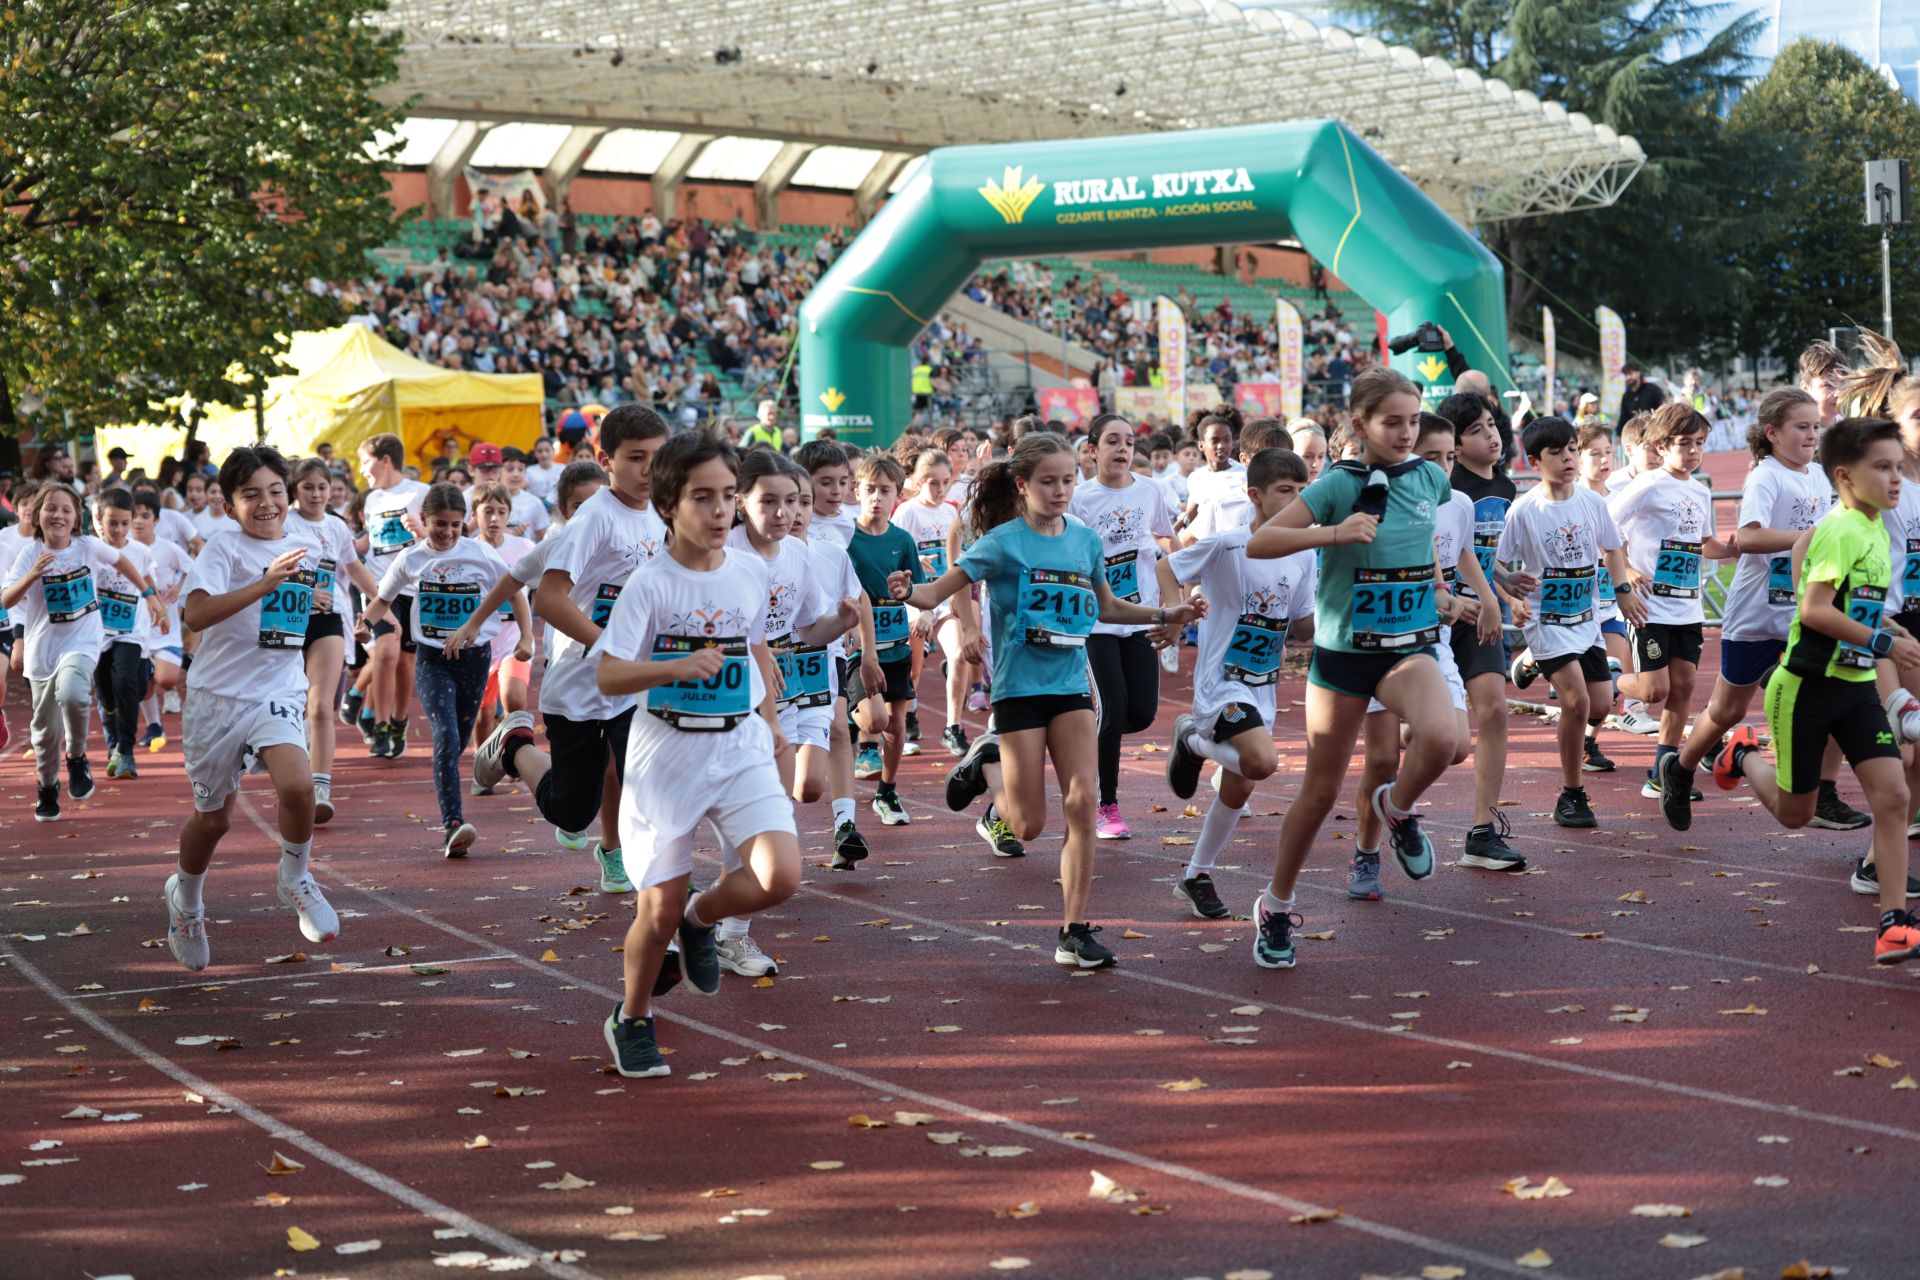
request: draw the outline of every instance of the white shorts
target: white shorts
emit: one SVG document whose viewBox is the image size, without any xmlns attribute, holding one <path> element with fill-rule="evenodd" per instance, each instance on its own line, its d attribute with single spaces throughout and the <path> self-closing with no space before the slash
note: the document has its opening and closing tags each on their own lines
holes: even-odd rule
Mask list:
<svg viewBox="0 0 1920 1280">
<path fill-rule="evenodd" d="M 829 749 L 833 707 L 830 703 L 824 706 L 802 707 L 791 705 L 780 708 L 778 716 L 783 732 L 795 747 L 811 747 L 823 750 Z"/>
<path fill-rule="evenodd" d="M 249 772 L 261 770 L 260 753 L 273 746 L 294 746 L 306 751 L 305 693 L 261 700 L 230 698 L 190 687 L 184 702 L 182 721 L 183 752 L 197 812 L 219 812 Z"/>
<path fill-rule="evenodd" d="M 1447 684 L 1453 706 L 1458 711 L 1465 711 L 1468 707 L 1466 690 L 1458 668 L 1448 636 L 1443 632 L 1441 640 L 1435 647 L 1435 655 Z M 1370 699 L 1367 708 L 1367 714 L 1388 710 L 1377 699 Z"/>
<path fill-rule="evenodd" d="M 742 847 L 766 831 L 797 835 L 792 805 L 772 758 L 772 734 L 757 714 L 726 734 L 691 734 L 667 726 L 641 709 L 635 715 L 629 730 L 619 822 L 621 845 L 630 881 L 643 890 L 692 873 L 693 831 L 706 819 L 731 843 Z"/>
</svg>

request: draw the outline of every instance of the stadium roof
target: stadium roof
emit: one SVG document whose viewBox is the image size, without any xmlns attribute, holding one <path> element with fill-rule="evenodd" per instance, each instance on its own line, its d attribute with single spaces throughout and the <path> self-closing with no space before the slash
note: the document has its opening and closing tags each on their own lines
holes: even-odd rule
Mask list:
<svg viewBox="0 0 1920 1280">
<path fill-rule="evenodd" d="M 1637 142 L 1564 107 L 1432 57 L 1273 9 L 1239 7 L 1224 0 L 555 0 L 393 0 L 383 20 L 404 34 L 399 94 L 414 97 L 415 126 L 433 130 L 432 119 L 516 122 L 488 134 L 474 164 L 543 166 L 574 124 L 606 128 L 585 168 L 645 174 L 671 150 L 680 132 L 716 136 L 688 176 L 751 181 L 791 142 L 813 145 L 792 182 L 851 189 L 885 153 L 918 153 L 940 146 L 1222 126 L 1258 120 L 1340 118 L 1429 193 L 1467 220 L 1490 220 L 1611 205 L 1645 162 Z"/>
</svg>

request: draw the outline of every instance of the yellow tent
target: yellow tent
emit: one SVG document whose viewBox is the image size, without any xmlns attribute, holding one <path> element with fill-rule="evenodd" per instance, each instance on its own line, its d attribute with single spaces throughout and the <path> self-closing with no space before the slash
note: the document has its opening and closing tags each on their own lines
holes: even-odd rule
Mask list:
<svg viewBox="0 0 1920 1280">
<path fill-rule="evenodd" d="M 473 442 L 482 440 L 529 451 L 540 433 L 544 387 L 538 374 L 483 374 L 442 368 L 408 355 L 362 325 L 344 325 L 329 331 L 295 334 L 286 359 L 295 372 L 268 380 L 264 408 L 266 442 L 290 455 L 311 455 L 320 443 L 333 444 L 337 458 L 352 459 L 361 441 L 387 431 L 402 437 L 410 460 L 424 469 L 434 457 L 465 454 Z M 117 445 L 129 451 L 130 463 L 154 474 L 163 456 L 179 456 L 186 436 L 185 428 L 143 425 L 103 429 L 98 444 L 103 453 Z M 215 406 L 197 431 L 216 464 L 234 447 L 254 442 L 257 420 L 252 407 Z"/>
</svg>

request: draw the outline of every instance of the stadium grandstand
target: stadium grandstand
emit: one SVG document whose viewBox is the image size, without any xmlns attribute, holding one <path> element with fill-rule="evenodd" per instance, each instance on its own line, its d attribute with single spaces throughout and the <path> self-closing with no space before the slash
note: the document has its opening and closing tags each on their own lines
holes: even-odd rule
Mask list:
<svg viewBox="0 0 1920 1280">
<path fill-rule="evenodd" d="M 1342 120 L 1463 224 L 1609 205 L 1645 163 L 1637 143 L 1562 107 L 1436 59 L 1276 10 L 1188 0 L 880 0 L 862 7 L 856 31 L 829 0 L 765 0 L 748 8 L 702 0 L 663 5 L 622 2 L 531 10 L 499 1 L 395 0 L 385 18 L 403 38 L 402 75 L 392 94 L 411 103 L 391 174 L 395 203 L 420 210 L 361 280 L 336 284 L 359 318 L 423 359 L 479 371 L 541 372 L 553 415 L 575 406 L 647 399 L 689 422 L 750 415 L 754 401 L 794 385 L 790 366 L 799 300 L 931 148 L 1326 117 Z M 915 344 L 937 415 L 974 420 L 1016 412 L 1036 388 L 1081 380 L 1104 390 L 1143 381 L 1159 360 L 1150 303 L 1157 294 L 1179 299 L 1195 326 L 1189 382 L 1220 387 L 1271 373 L 1275 298 L 1292 299 L 1307 319 L 1307 376 L 1323 395 L 1336 395 L 1373 349 L 1372 311 L 1295 244 L 1284 242 L 988 264 Z"/>
</svg>

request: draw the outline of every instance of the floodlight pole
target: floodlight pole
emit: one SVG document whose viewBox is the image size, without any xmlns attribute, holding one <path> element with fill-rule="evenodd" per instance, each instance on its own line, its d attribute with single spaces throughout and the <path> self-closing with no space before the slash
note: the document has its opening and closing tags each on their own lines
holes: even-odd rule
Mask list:
<svg viewBox="0 0 1920 1280">
<path fill-rule="evenodd" d="M 1883 323 L 1883 333 L 1889 342 L 1893 341 L 1893 323 L 1891 279 L 1890 223 L 1882 221 L 1881 248 Z M 1883 204 L 1888 201 L 1883 198 Z"/>
</svg>

